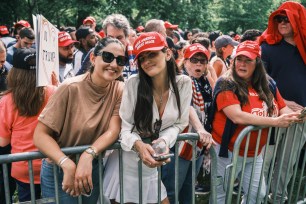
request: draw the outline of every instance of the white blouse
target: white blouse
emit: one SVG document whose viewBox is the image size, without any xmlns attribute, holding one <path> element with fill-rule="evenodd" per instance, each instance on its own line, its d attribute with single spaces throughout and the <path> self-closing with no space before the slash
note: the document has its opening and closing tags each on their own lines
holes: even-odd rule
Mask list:
<svg viewBox="0 0 306 204">
<path fill-rule="evenodd" d="M 181 107 L 181 116 L 179 119 L 179 111 L 177 105 L 176 98 L 172 87 L 170 83 L 170 88 L 168 100 L 162 117 L 162 125 L 159 137 L 165 140 L 167 145 L 170 147 L 174 146 L 178 134 L 182 132 L 188 125 L 189 121 L 189 113 L 190 105 L 192 94 L 192 87 L 191 80 L 188 76 L 184 75 L 180 75 L 176 76 L 177 83 L 180 97 Z M 139 75 L 132 75 L 126 83 L 124 88 L 122 100 L 121 105 L 119 112 L 120 116 L 122 120 L 121 131 L 121 146 L 123 150 L 130 152 L 136 140 L 141 140 L 139 133 L 135 127 L 132 133 L 131 131 L 134 124 L 134 115 L 135 107 L 137 99 L 137 94 L 139 79 Z M 153 99 L 153 111 L 152 130 L 154 122 L 159 119 L 159 114 L 156 102 Z"/>
</svg>

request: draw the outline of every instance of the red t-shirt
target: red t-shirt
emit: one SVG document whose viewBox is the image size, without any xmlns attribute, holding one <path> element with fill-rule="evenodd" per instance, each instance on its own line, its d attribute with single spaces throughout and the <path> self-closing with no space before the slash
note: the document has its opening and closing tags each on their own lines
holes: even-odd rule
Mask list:
<svg viewBox="0 0 306 204">
<path fill-rule="evenodd" d="M 230 91 L 224 91 L 218 94 L 216 103 L 217 105 L 217 110 L 214 117 L 212 134 L 213 138 L 217 143 L 221 144 L 222 138 L 223 133 L 227 118 L 222 109 L 226 107 L 231 105 L 240 104 L 237 95 Z M 264 117 L 267 117 L 268 113 L 268 109 L 266 103 L 259 99 L 258 95 L 254 89 L 249 87 L 248 92 L 249 90 L 248 100 L 249 98 L 249 103 L 241 107 L 242 111 Z M 272 117 L 276 117 L 279 116 L 279 111 L 286 106 L 286 105 L 278 90 L 276 92 L 276 101 L 274 98 L 273 103 L 275 107 Z M 254 157 L 255 153 L 258 131 L 253 131 L 251 134 L 249 146 L 248 151 L 248 157 Z M 238 124 L 233 136 L 231 138 L 228 148 L 231 151 L 233 151 L 235 141 L 239 133 L 247 126 Z M 262 148 L 267 142 L 268 128 L 264 128 L 262 132 L 259 149 L 259 154 L 261 152 Z M 246 137 L 242 142 L 240 148 L 239 155 L 242 156 L 244 155 L 246 141 Z M 250 120 L 250 124 L 252 123 Z"/>
<path fill-rule="evenodd" d="M 33 137 L 34 131 L 38 122 L 38 116 L 46 105 L 49 98 L 55 91 L 54 87 L 45 87 L 45 101 L 39 112 L 36 116 L 28 117 L 20 116 L 18 111 L 15 107 L 12 97 L 11 93 L 6 94 L 0 101 L 0 137 L 6 138 L 10 138 L 12 148 L 11 153 L 19 153 L 26 152 L 37 151 L 37 149 L 33 143 Z M 29 178 L 28 165 L 28 161 L 22 161 L 18 162 L 13 162 L 12 165 L 11 176 L 20 181 L 26 183 L 30 182 Z M 41 159 L 33 160 L 34 184 L 40 184 L 40 179 Z"/>
</svg>

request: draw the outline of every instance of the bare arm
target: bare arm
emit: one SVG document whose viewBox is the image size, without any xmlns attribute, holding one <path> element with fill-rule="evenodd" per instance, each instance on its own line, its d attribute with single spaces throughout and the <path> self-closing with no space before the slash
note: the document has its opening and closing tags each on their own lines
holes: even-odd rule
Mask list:
<svg viewBox="0 0 306 204">
<path fill-rule="evenodd" d="M 293 101 L 289 101 L 284 99 L 285 102 L 287 106 L 291 109 L 296 112 L 297 111 L 301 111 L 303 108 L 304 107 L 300 105 Z"/>
<path fill-rule="evenodd" d="M 196 112 L 192 106 L 190 106 L 189 120 L 192 127 L 196 130 L 200 137 L 200 139 L 199 141 L 208 149 L 210 148 L 213 142 L 211 134 L 205 130 L 203 126 L 198 117 Z"/>
<path fill-rule="evenodd" d="M 280 116 L 275 118 L 258 116 L 253 114 L 242 111 L 240 105 L 238 104 L 234 104 L 236 105 L 231 105 L 224 108 L 223 107 L 223 111 L 227 117 L 231 120 L 236 124 L 247 125 L 270 126 L 277 127 L 288 127 L 292 123 L 300 121 L 297 119 L 298 113 L 294 113 L 284 114 Z"/>
<path fill-rule="evenodd" d="M 33 140 L 36 147 L 44 154 L 49 158 L 51 159 L 57 164 L 59 163 L 60 159 L 64 157 L 65 155 L 61 150 L 59 146 L 56 142 L 52 137 L 53 130 L 44 124 L 39 121 L 37 126 L 34 132 Z M 74 182 L 76 166 L 74 162 L 72 160 L 68 159 L 61 165 L 62 170 L 63 168 L 64 176 L 62 185 L 62 189 L 68 193 L 74 194 Z"/>
<path fill-rule="evenodd" d="M 218 77 L 219 77 L 222 71 L 223 66 L 222 62 L 221 62 L 218 60 L 214 62 L 213 67 L 217 76 Z"/>
<path fill-rule="evenodd" d="M 215 70 L 209 63 L 207 66 L 208 70 L 207 79 L 208 79 L 210 84 L 213 90 L 214 89 L 215 84 L 218 78 Z"/>
<path fill-rule="evenodd" d="M 75 186 L 76 194 L 74 195 L 79 195 L 83 190 L 84 187 L 88 193 L 92 188 L 93 190 L 92 173 L 92 164 L 93 156 L 85 152 L 83 152 L 78 163 L 75 175 L 74 188 Z M 110 122 L 109 126 L 107 131 L 102 134 L 91 146 L 99 153 L 103 151 L 117 140 L 119 136 L 121 124 L 121 120 L 119 116 L 112 116 Z"/>
<path fill-rule="evenodd" d="M 10 138 L 6 138 L 0 137 L 0 147 L 4 147 L 8 145 L 9 143 L 10 145 Z"/>
</svg>

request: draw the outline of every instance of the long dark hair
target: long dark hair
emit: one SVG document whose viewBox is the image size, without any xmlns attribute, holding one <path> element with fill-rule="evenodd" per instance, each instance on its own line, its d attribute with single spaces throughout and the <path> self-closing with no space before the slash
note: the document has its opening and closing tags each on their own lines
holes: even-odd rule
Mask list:
<svg viewBox="0 0 306 204">
<path fill-rule="evenodd" d="M 256 59 L 256 63 L 254 72 L 250 82 L 252 86 L 252 88 L 254 88 L 258 95 L 260 99 L 266 103 L 268 107 L 268 114 L 271 116 L 273 112 L 274 108 L 273 103 L 273 95 L 269 87 L 269 78 L 270 78 L 267 74 L 263 65 L 261 58 L 257 57 Z M 241 105 L 245 105 L 249 103 L 248 94 L 248 82 L 240 78 L 237 74 L 235 66 L 236 61 L 235 57 L 232 69 L 224 75 L 224 83 L 221 84 L 221 89 L 224 90 L 228 89 L 232 89 L 237 96 L 241 104 Z"/>
<path fill-rule="evenodd" d="M 141 133 L 145 135 L 149 134 L 149 136 L 153 134 L 152 128 L 153 112 L 153 85 L 151 77 L 146 74 L 143 70 L 139 61 L 138 62 L 139 80 L 136 106 L 134 114 L 134 120 L 135 122 L 134 127 Z M 178 68 L 173 57 L 171 57 L 169 61 L 166 62 L 167 71 L 168 75 L 168 79 L 173 87 L 173 91 L 175 95 L 179 112 L 179 117 L 181 117 L 181 108 L 180 97 L 176 81 L 176 75 L 178 75 Z M 165 53 L 167 48 L 160 50 Z"/>
<path fill-rule="evenodd" d="M 38 114 L 43 105 L 45 101 L 45 92 L 44 87 L 36 87 L 36 70 L 28 70 L 15 68 L 13 67 L 9 72 L 7 77 L 8 89 L 6 93 L 12 93 L 12 96 L 15 107 L 18 111 L 20 116 L 30 117 Z"/>
</svg>

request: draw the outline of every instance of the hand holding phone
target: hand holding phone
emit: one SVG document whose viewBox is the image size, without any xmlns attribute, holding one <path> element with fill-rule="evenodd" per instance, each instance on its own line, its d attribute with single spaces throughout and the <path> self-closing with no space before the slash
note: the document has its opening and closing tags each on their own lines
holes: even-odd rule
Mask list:
<svg viewBox="0 0 306 204">
<path fill-rule="evenodd" d="M 299 119 L 303 119 L 306 115 L 306 107 L 303 108 L 305 109 L 303 109 L 298 117 Z"/>
<path fill-rule="evenodd" d="M 153 155 L 153 158 L 157 161 L 161 161 L 166 160 L 171 157 L 175 155 L 172 153 L 168 153 L 170 154 L 157 155 Z"/>
<path fill-rule="evenodd" d="M 161 161 L 166 160 L 172 156 L 174 156 L 174 154 L 169 154 L 168 151 L 166 144 L 164 140 L 157 140 L 153 145 L 152 143 L 152 147 L 155 152 L 152 156 L 156 161 Z"/>
</svg>

